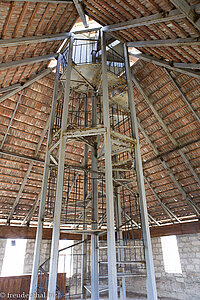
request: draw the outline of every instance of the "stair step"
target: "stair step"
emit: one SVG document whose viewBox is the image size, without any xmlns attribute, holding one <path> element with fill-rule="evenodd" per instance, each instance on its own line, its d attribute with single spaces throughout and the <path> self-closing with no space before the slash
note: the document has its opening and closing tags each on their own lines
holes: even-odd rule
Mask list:
<svg viewBox="0 0 200 300">
<path fill-rule="evenodd" d="M 101 64 L 97 63 L 91 63 L 93 64 L 74 65 L 72 69 L 70 87 L 74 88 L 77 92 L 79 92 L 86 93 L 88 90 L 88 86 L 93 87 L 97 90 L 97 84 L 99 84 L 101 73 Z M 61 81 L 65 81 L 66 75 L 66 70 L 61 77 Z"/>
<path fill-rule="evenodd" d="M 118 278 L 127 277 L 146 277 L 146 273 L 118 273 L 117 276 Z M 100 279 L 104 279 L 108 278 L 108 275 L 100 275 L 99 277 Z"/>
<path fill-rule="evenodd" d="M 84 137 L 100 135 L 105 133 L 106 132 L 104 127 L 100 126 L 96 126 L 98 127 L 93 127 L 82 129 L 69 130 L 63 134 L 66 138 L 70 139 L 80 137 Z"/>
<path fill-rule="evenodd" d="M 104 285 L 99 285 L 99 293 L 102 293 L 108 291 L 108 286 Z M 91 294 L 91 286 L 86 285 L 84 286 L 87 291 Z M 119 289 L 121 287 L 118 286 L 117 288 Z"/>
<path fill-rule="evenodd" d="M 122 246 L 118 245 L 117 244 L 116 248 L 124 248 L 127 249 L 125 248 L 130 249 L 134 248 L 132 249 L 139 248 L 143 248 L 144 246 L 143 245 L 133 246 L 135 245 L 131 246 L 121 245 Z M 107 246 L 103 246 L 99 247 L 99 249 L 106 249 L 109 247 Z"/>
<path fill-rule="evenodd" d="M 136 264 L 140 263 L 145 264 L 145 261 L 119 261 L 115 263 L 118 264 Z M 108 262 L 103 261 L 99 261 L 99 264 L 108 264 Z"/>
<path fill-rule="evenodd" d="M 124 143 L 133 144 L 133 145 L 136 144 L 136 139 L 135 139 L 131 137 L 118 132 L 113 130 L 111 130 L 111 135 L 113 142 L 117 139 L 120 141 L 123 141 Z"/>
</svg>

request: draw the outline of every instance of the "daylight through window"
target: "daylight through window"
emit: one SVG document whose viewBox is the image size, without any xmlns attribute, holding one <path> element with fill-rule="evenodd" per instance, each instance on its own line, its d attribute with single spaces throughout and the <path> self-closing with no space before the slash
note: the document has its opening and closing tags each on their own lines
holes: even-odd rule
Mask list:
<svg viewBox="0 0 200 300">
<path fill-rule="evenodd" d="M 163 256 L 165 271 L 168 273 L 182 273 L 181 265 L 180 260 L 179 252 L 178 250 L 177 239 L 175 235 L 170 236 L 162 237 L 161 236 L 161 240 Z"/>
</svg>

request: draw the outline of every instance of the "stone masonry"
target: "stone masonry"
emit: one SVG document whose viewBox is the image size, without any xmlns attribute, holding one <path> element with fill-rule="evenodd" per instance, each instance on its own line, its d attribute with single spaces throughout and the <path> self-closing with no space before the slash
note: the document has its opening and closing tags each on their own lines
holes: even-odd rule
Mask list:
<svg viewBox="0 0 200 300">
<path fill-rule="evenodd" d="M 35 241 L 32 239 L 28 239 L 30 240 L 27 240 L 26 250 L 24 264 L 24 274 L 30 274 L 32 273 L 33 257 L 34 253 Z M 50 257 L 51 241 L 47 240 L 43 240 L 42 242 L 40 260 L 40 264 L 44 262 L 46 259 Z"/>
<path fill-rule="evenodd" d="M 165 272 L 163 258 L 161 243 L 160 237 L 152 238 L 152 244 L 154 261 L 158 295 L 161 300 L 200 300 L 200 233 L 196 234 L 178 235 L 177 239 L 180 258 L 182 271 L 182 274 L 169 274 Z M 131 297 L 146 297 L 146 279 L 143 277 L 136 277 L 127 280 L 127 290 Z M 34 240 L 28 240 L 27 242 L 24 266 L 24 274 L 30 274 L 32 270 L 34 247 Z M 43 241 L 42 246 L 40 263 L 50 256 L 50 241 Z M 5 250 L 6 242 L 3 238 L 0 242 L 0 269 L 1 271 Z M 79 248 L 81 253 L 81 245 Z"/>
</svg>

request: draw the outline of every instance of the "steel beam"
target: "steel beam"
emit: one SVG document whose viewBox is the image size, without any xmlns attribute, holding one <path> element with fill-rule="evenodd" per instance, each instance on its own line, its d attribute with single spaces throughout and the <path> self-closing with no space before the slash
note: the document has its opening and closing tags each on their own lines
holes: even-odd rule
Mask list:
<svg viewBox="0 0 200 300">
<path fill-rule="evenodd" d="M 97 234 L 92 234 L 91 237 L 91 299 L 94 300 L 99 300 L 99 272 L 98 263 L 99 259 L 98 250 L 98 239 L 99 239 Z M 91 174 L 92 182 L 92 230 L 97 230 L 98 228 L 98 182 L 97 175 L 98 169 L 97 162 L 98 164 L 97 155 L 97 140 L 95 144 L 95 145 L 92 149 L 92 170 L 95 172 Z M 96 127 L 97 125 L 97 99 L 95 94 L 93 94 L 92 99 L 92 127 Z"/>
<path fill-rule="evenodd" d="M 153 259 L 152 249 L 151 242 L 150 233 L 148 221 L 148 216 L 146 200 L 144 180 L 143 174 L 141 153 L 140 150 L 140 145 L 138 129 L 136 113 L 134 98 L 131 71 L 129 57 L 128 53 L 128 49 L 126 45 L 124 45 L 125 66 L 127 79 L 129 104 L 131 116 L 131 123 L 133 138 L 135 138 L 137 142 L 134 148 L 135 156 L 136 167 L 137 177 L 137 182 L 139 194 L 139 200 L 141 216 L 141 222 L 144 242 L 145 250 L 145 255 L 147 271 L 147 298 L 150 300 L 157 300 L 157 294 L 155 277 Z"/>
<path fill-rule="evenodd" d="M 31 161 L 26 172 L 16 198 L 14 202 L 11 210 L 7 219 L 7 223 L 9 224 L 11 220 L 17 206 L 19 202 L 25 186 L 29 176 L 32 168 L 33 166 L 34 161 Z M 36 158 L 43 141 L 45 135 L 49 125 L 49 119 L 48 119 L 43 130 L 38 143 L 36 149 L 34 153 L 34 158 Z M 5 139 L 5 136 L 4 137 Z"/>
<path fill-rule="evenodd" d="M 181 222 L 179 218 L 165 205 L 155 191 L 148 179 L 144 174 L 144 179 L 148 186 L 151 190 L 155 197 L 158 201 L 165 212 L 170 218 L 173 223 L 173 218 L 180 223 Z M 137 119 L 138 127 L 143 134 L 143 131 L 146 138 L 146 134 L 142 126 L 139 122 L 138 117 Z M 152 218 L 152 217 L 149 213 L 148 215 L 151 220 Z M 129 153 L 132 158 L 133 158 L 130 152 Z M 154 218 L 154 222 L 158 222 L 155 220 Z M 148 139 L 149 141 L 149 138 Z"/>
<path fill-rule="evenodd" d="M 49 125 L 48 137 L 47 142 L 47 147 L 45 161 L 42 186 L 39 212 L 37 230 L 36 237 L 35 248 L 34 252 L 33 267 L 30 288 L 30 293 L 29 300 L 36 300 L 37 290 L 38 273 L 39 263 L 40 251 L 42 238 L 43 226 L 44 220 L 45 206 L 47 190 L 47 186 L 49 173 L 50 159 L 50 153 L 48 149 L 48 148 L 52 141 L 53 134 L 53 130 L 55 114 L 57 98 L 58 85 L 59 75 L 61 63 L 61 55 L 59 55 L 58 58 L 54 88 L 52 105 L 51 110 Z"/>
<path fill-rule="evenodd" d="M 144 179 L 148 186 L 151 190 L 155 197 L 158 201 L 165 212 L 169 217 L 173 223 L 173 218 L 180 223 L 181 223 L 180 219 L 163 203 L 155 191 L 151 184 L 147 178 L 147 177 L 144 176 Z"/>
<path fill-rule="evenodd" d="M 83 9 L 82 4 L 79 0 L 73 0 L 73 2 L 80 17 L 83 24 L 87 29 L 89 26 L 87 22 L 85 14 Z"/>
<path fill-rule="evenodd" d="M 197 112 L 195 111 L 190 102 L 186 97 L 184 93 L 182 91 L 180 87 L 170 73 L 165 67 L 164 70 L 169 78 L 172 82 L 179 93 L 186 104 L 192 112 L 195 117 L 199 122 L 200 124 L 200 118 Z"/>
<path fill-rule="evenodd" d="M 86 292 L 87 292 L 85 287 L 87 282 L 86 280 L 87 268 L 87 235 L 83 234 L 82 237 L 83 244 L 82 245 L 82 256 L 81 275 L 81 299 L 86 299 Z M 86 221 L 87 215 L 86 210 L 87 212 L 87 207 L 86 202 L 87 204 L 88 190 L 88 175 L 86 171 L 84 171 L 83 196 L 84 205 L 83 218 L 84 222 L 83 226 L 83 230 L 87 230 L 87 226 Z M 88 95 L 86 95 L 84 116 L 85 118 L 84 123 L 84 127 L 88 127 Z M 86 143 L 84 146 L 84 153 L 83 164 L 84 168 L 88 168 L 88 146 Z"/>
<path fill-rule="evenodd" d="M 8 92 L 12 90 L 16 90 L 15 89 L 20 87 L 22 85 L 18 83 L 11 85 L 0 89 L 0 94 Z"/>
<path fill-rule="evenodd" d="M 21 226 L 28 225 L 29 225 L 30 222 L 34 214 L 41 199 L 41 195 L 42 189 L 41 189 L 36 199 L 31 208 L 25 217 L 21 224 Z"/>
<path fill-rule="evenodd" d="M 122 30 L 132 28 L 143 26 L 148 26 L 154 24 L 160 23 L 162 22 L 166 22 L 174 20 L 178 20 L 184 17 L 184 15 L 176 9 L 166 13 L 159 13 L 148 16 L 130 20 L 125 22 L 123 22 L 116 24 L 108 25 L 103 27 L 103 31 L 107 31 L 109 32 Z"/>
<path fill-rule="evenodd" d="M 108 254 L 108 270 L 109 300 L 113 300 L 118 298 L 117 291 L 117 278 L 116 259 L 115 234 L 114 211 L 114 202 L 113 191 L 112 168 L 112 145 L 110 131 L 109 105 L 108 88 L 107 68 L 106 47 L 106 41 L 105 32 L 101 31 L 101 40 L 102 62 L 102 76 L 103 98 L 103 112 L 104 126 L 107 132 L 104 134 L 105 152 L 105 168 L 106 190 L 106 202 L 107 224 L 107 232 Z"/>
<path fill-rule="evenodd" d="M 0 103 L 6 100 L 6 99 L 11 97 L 25 88 L 29 86 L 36 81 L 39 80 L 50 73 L 54 70 L 54 68 L 50 69 L 49 67 L 48 69 L 46 69 L 42 71 L 32 78 L 27 81 L 22 85 L 15 89 L 9 92 L 4 95 L 0 96 Z"/>
<path fill-rule="evenodd" d="M 54 54 L 50 54 L 42 56 L 35 57 L 22 59 L 23 60 L 14 61 L 3 63 L 0 64 L 0 71 L 1 71 L 12 68 L 20 67 L 26 65 L 28 65 L 45 61 L 50 60 L 57 58 L 58 54 L 52 53 Z"/>
<path fill-rule="evenodd" d="M 31 220 L 34 213 L 40 200 L 41 200 L 42 188 L 41 189 L 36 199 L 28 213 L 25 217 L 22 223 L 22 225 L 29 224 L 30 220 Z M 47 120 L 47 121 L 43 130 L 37 147 L 38 151 L 36 152 L 37 154 L 41 146 L 47 131 L 49 127 L 51 117 L 51 113 L 50 115 Z M 37 155 L 36 153 L 35 157 Z"/>
<path fill-rule="evenodd" d="M 15 107 L 13 112 L 9 123 L 6 131 L 0 146 L 0 150 L 2 149 L 8 134 L 10 128 L 16 113 L 18 107 L 22 97 L 23 93 L 23 91 L 21 91 L 21 92 L 18 99 Z"/>
<path fill-rule="evenodd" d="M 13 157 L 29 161 L 32 161 L 36 163 L 40 163 L 44 164 L 44 161 L 43 160 L 35 159 L 34 157 L 24 156 L 16 153 L 6 152 L 2 150 L 0 150 L 0 154 L 7 156 Z"/>
<path fill-rule="evenodd" d="M 160 153 L 159 155 L 145 161 L 143 164 L 146 164 L 159 158 L 161 158 L 165 156 L 167 156 L 172 153 L 180 149 L 182 149 L 188 146 L 192 145 L 196 143 L 199 143 L 199 139 L 197 139 L 190 142 L 186 143 L 185 143 L 181 145 L 180 146 L 180 147 L 173 148 L 173 149 L 163 153 Z"/>
<path fill-rule="evenodd" d="M 12 205 L 11 211 L 10 212 L 7 218 L 7 224 L 9 225 L 14 213 L 17 206 L 19 202 L 25 186 L 29 176 L 32 168 L 33 166 L 33 162 L 29 162 L 31 163 L 28 166 L 28 168 L 26 172 L 19 190 L 16 198 L 13 204 Z"/>
<path fill-rule="evenodd" d="M 127 45 L 129 47 L 143 48 L 144 47 L 168 47 L 193 46 L 198 46 L 200 45 L 200 41 L 199 37 L 195 38 L 179 38 L 175 39 L 157 40 L 139 41 L 128 42 Z"/>
<path fill-rule="evenodd" d="M 125 260 L 124 249 L 119 247 L 121 246 L 123 247 L 124 246 L 123 239 L 122 223 L 121 208 L 120 188 L 120 186 L 118 186 L 114 188 L 115 194 L 115 212 L 116 220 L 117 234 L 117 238 L 119 246 L 118 251 L 118 259 L 119 261 L 123 261 Z M 125 277 L 122 277 L 120 280 L 120 300 L 126 300 L 126 286 Z M 116 179 L 120 178 L 119 172 L 117 171 L 115 172 L 114 173 L 115 179 Z M 122 273 L 125 273 L 125 270 L 124 265 L 120 265 Z M 117 160 L 117 156 L 113 159 Z"/>
<path fill-rule="evenodd" d="M 173 62 L 173 66 L 177 68 L 190 69 L 200 69 L 200 63 L 181 63 Z"/>
<path fill-rule="evenodd" d="M 148 217 L 151 224 L 153 220 L 153 224 L 154 222 L 157 226 L 161 226 L 161 225 L 154 217 L 149 214 L 148 213 Z"/>
<path fill-rule="evenodd" d="M 159 158 L 159 159 L 162 165 L 167 172 L 170 176 L 175 185 L 181 193 L 183 197 L 192 208 L 197 216 L 198 218 L 200 215 L 200 210 L 198 206 L 197 206 L 189 195 L 187 195 L 183 188 L 176 179 L 170 168 L 169 168 L 164 160 L 160 157 Z M 142 126 L 139 122 L 139 119 L 138 121 L 138 126 L 143 135 L 148 143 L 151 147 L 156 155 L 159 156 L 160 154 L 156 147 L 154 145 L 151 141 L 149 137 L 146 132 Z"/>
<path fill-rule="evenodd" d="M 32 36 L 16 38 L 8 39 L 0 39 L 0 47 L 14 47 L 22 45 L 35 44 L 43 42 L 47 42 L 63 40 L 70 37 L 71 35 L 71 33 L 65 32 L 63 33 L 53 34 L 38 36 Z"/>
<path fill-rule="evenodd" d="M 69 105 L 70 86 L 70 82 L 72 66 L 72 59 L 73 41 L 73 37 L 70 38 L 69 46 L 68 63 L 67 67 L 66 76 L 64 96 L 63 110 L 61 128 L 60 140 L 58 157 L 58 167 L 57 178 L 56 193 L 54 215 L 53 232 L 52 236 L 51 255 L 49 271 L 49 275 L 48 290 L 47 300 L 54 300 L 56 296 L 57 269 L 58 265 L 58 251 L 60 231 L 60 220 L 62 204 L 63 193 L 64 169 L 65 156 L 66 140 L 63 136 L 63 132 L 67 130 L 67 124 Z"/>
<path fill-rule="evenodd" d="M 140 84 L 137 80 L 134 74 L 132 72 L 132 79 L 139 92 L 140 92 L 146 102 L 151 109 L 153 113 L 159 122 L 161 126 L 174 146 L 177 147 L 179 147 L 179 145 L 175 138 L 172 135 L 168 127 L 165 123 L 162 118 L 157 111 L 154 106 L 151 102 L 149 98 L 143 89 L 140 85 Z M 180 148 L 179 150 L 177 150 L 185 163 L 199 185 L 200 185 L 200 179 L 196 172 L 189 161 L 184 153 Z"/>
<path fill-rule="evenodd" d="M 170 62 L 162 60 L 152 56 L 144 54 L 138 54 L 128 53 L 132 56 L 145 61 L 150 62 L 156 65 L 167 68 L 168 69 L 193 77 L 200 79 L 200 72 L 196 72 L 189 69 L 186 69 L 178 67 L 173 64 L 175 64 L 174 62 Z"/>
<path fill-rule="evenodd" d="M 184 0 L 170 0 L 171 3 L 182 13 L 183 13 L 186 18 L 200 31 L 200 17 L 192 6 L 191 6 Z"/>
</svg>

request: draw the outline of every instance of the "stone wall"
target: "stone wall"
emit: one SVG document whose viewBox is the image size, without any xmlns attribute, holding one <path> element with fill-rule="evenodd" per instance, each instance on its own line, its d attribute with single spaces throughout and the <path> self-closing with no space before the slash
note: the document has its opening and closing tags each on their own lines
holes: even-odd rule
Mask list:
<svg viewBox="0 0 200 300">
<path fill-rule="evenodd" d="M 200 300 L 200 234 L 192 234 L 188 235 L 177 235 L 177 241 L 182 271 L 182 274 L 170 274 L 165 272 L 162 251 L 161 242 L 161 238 L 153 238 L 152 243 L 157 284 L 158 295 L 169 299 L 192 300 Z"/>
<path fill-rule="evenodd" d="M 170 274 L 165 272 L 164 265 L 161 242 L 161 238 L 152 238 L 152 243 L 154 263 L 156 278 L 157 288 L 159 299 L 166 300 L 200 300 L 200 234 L 188 234 L 186 235 L 177 235 L 177 241 L 182 271 L 182 274 Z M 135 278 L 127 281 L 127 289 L 129 292 L 134 291 L 138 291 L 133 294 L 136 296 L 145 296 L 146 292 L 146 282 L 145 278 Z"/>
<path fill-rule="evenodd" d="M 186 235 L 178 235 L 177 240 L 181 264 L 182 270 L 182 274 L 170 274 L 165 272 L 164 265 L 161 243 L 161 238 L 152 238 L 152 244 L 156 277 L 157 287 L 159 299 L 166 300 L 199 300 L 200 298 L 200 234 L 188 234 Z M 127 280 L 127 289 L 130 296 L 139 297 L 145 297 L 146 293 L 146 281 L 144 277 L 135 277 Z M 35 243 L 34 240 L 27 240 L 24 268 L 24 274 L 30 274 L 32 270 L 34 247 Z M 40 263 L 50 256 L 50 241 L 43 241 L 42 245 Z M 6 241 L 5 239 L 0 239 L 0 269 L 1 271 L 5 251 Z M 81 245 L 77 247 L 77 251 L 81 253 Z M 80 272 L 80 262 L 78 268 Z M 75 265 L 74 270 L 75 272 Z"/>
<path fill-rule="evenodd" d="M 162 249 L 161 242 L 161 238 L 152 238 L 152 242 L 153 254 L 157 286 L 158 296 L 160 300 L 200 300 L 200 234 L 189 234 L 185 235 L 177 235 L 177 241 L 182 271 L 182 274 L 173 274 L 165 272 Z M 146 277 L 133 277 L 126 279 L 126 283 L 127 293 L 130 298 L 137 298 L 146 299 Z M 76 248 L 76 252 L 81 254 L 81 246 Z M 103 254 L 103 259 L 107 260 Z M 80 263 L 78 269 L 80 272 Z M 75 264 L 74 266 L 74 272 L 75 270 Z"/>
<path fill-rule="evenodd" d="M 1 274 L 3 263 L 4 256 L 5 252 L 6 244 L 7 240 L 5 239 L 0 239 L 0 274 Z"/>
<path fill-rule="evenodd" d="M 23 269 L 24 274 L 30 274 L 32 273 L 33 257 L 34 253 L 35 241 L 32 239 L 28 239 L 27 242 L 26 246 L 26 250 L 24 264 L 24 271 Z M 46 259 L 50 257 L 51 243 L 51 241 L 47 240 L 43 240 L 42 242 L 40 258 L 40 264 L 44 262 Z"/>
</svg>

